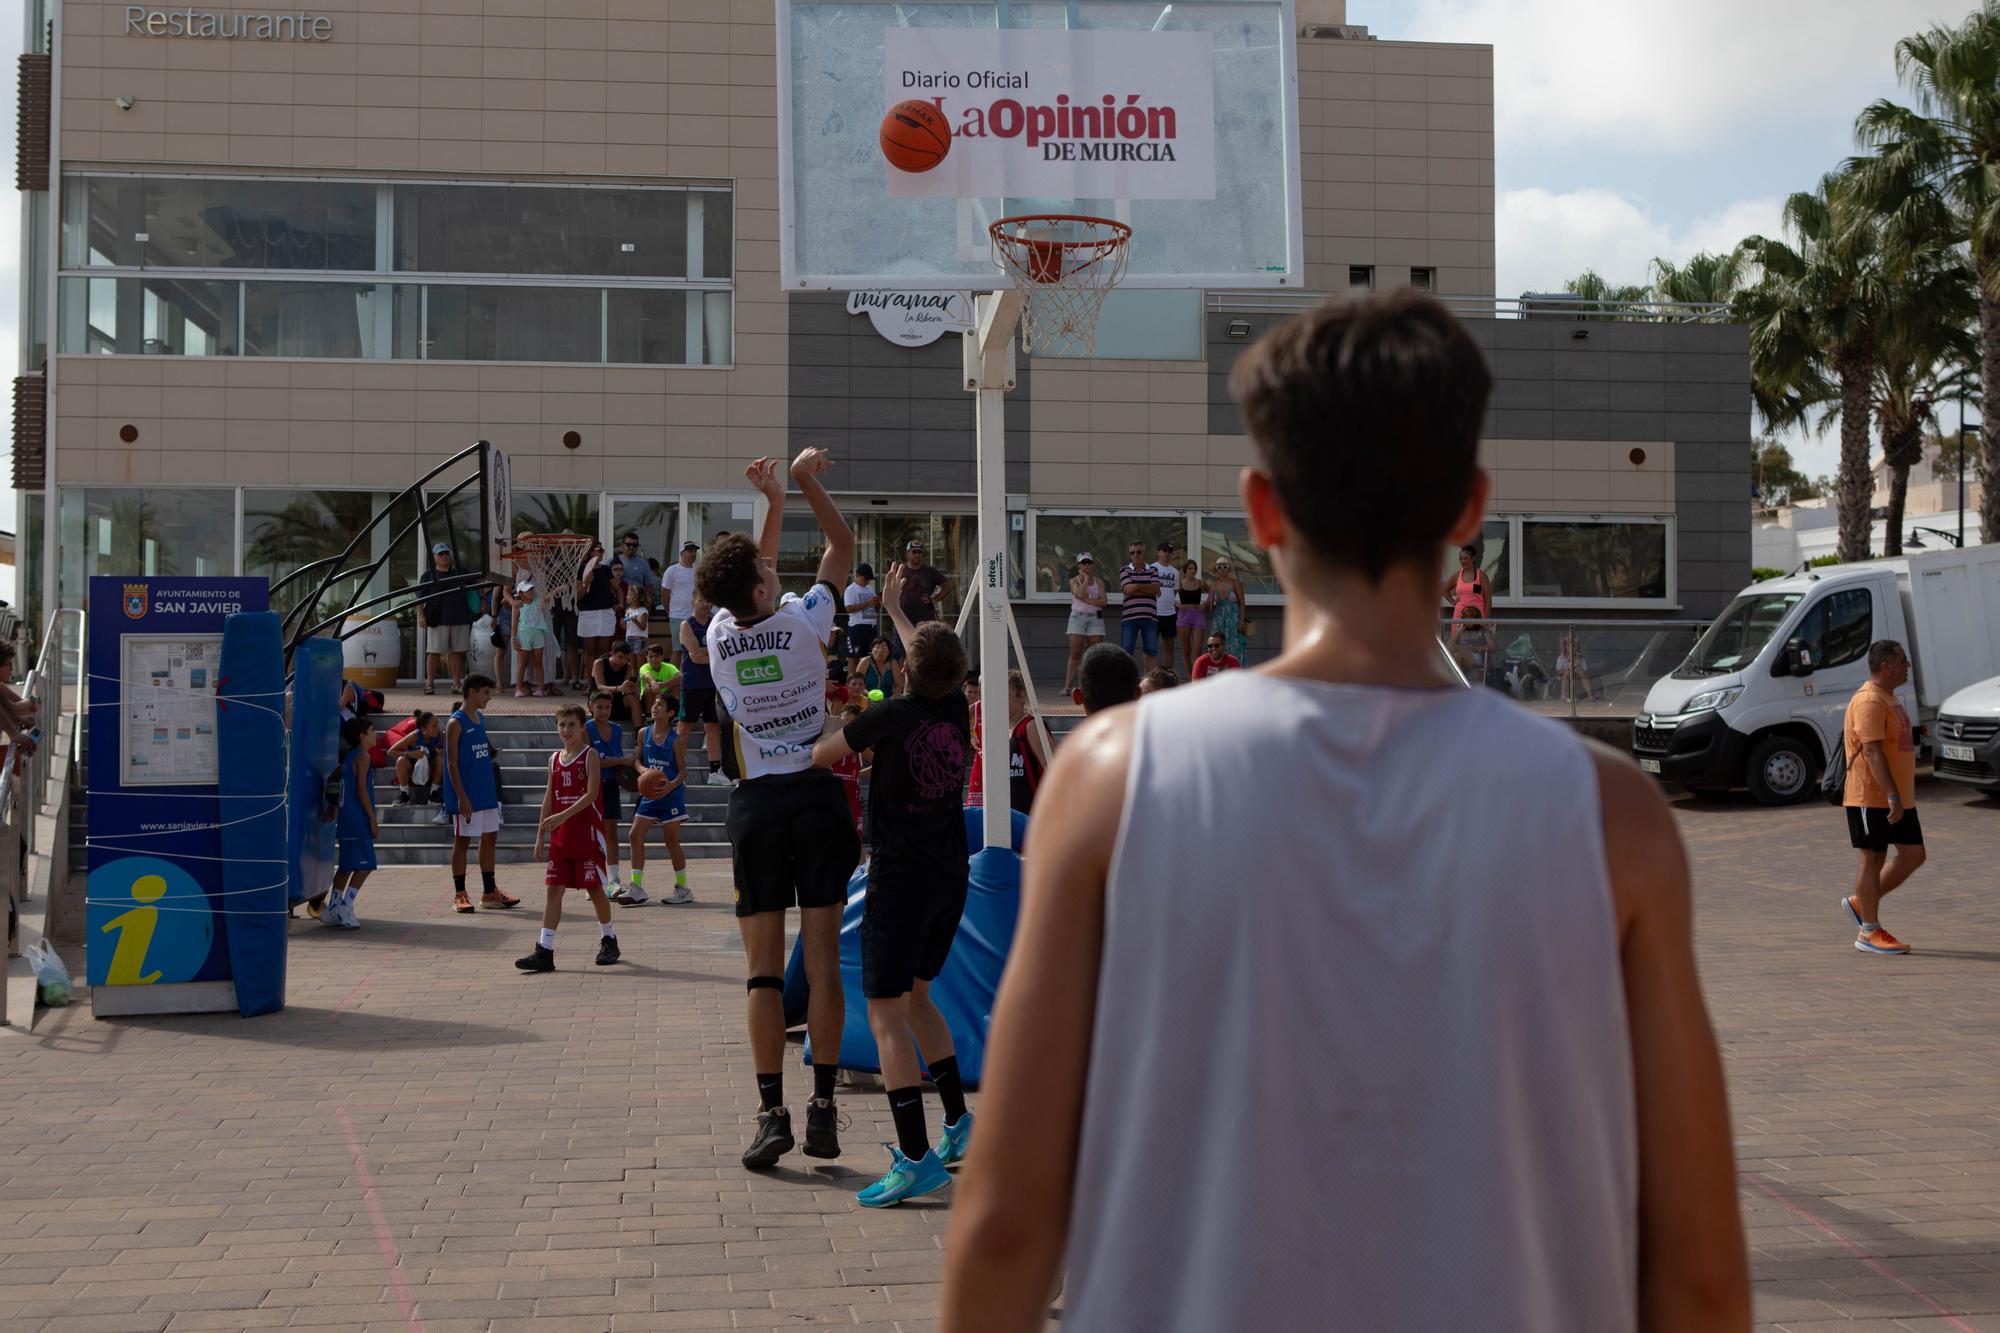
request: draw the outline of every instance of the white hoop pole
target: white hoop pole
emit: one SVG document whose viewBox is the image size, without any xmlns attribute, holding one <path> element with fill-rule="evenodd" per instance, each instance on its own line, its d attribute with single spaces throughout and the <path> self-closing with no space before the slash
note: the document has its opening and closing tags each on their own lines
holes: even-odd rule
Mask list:
<svg viewBox="0 0 2000 1333">
<path fill-rule="evenodd" d="M 976 394 L 976 463 L 979 563 L 977 595 L 981 598 L 978 666 L 983 698 L 999 700 L 998 713 L 988 713 L 982 730 L 983 846 L 1011 848 L 1006 693 L 1007 654 L 1009 645 L 1006 565 L 1005 396 L 1014 381 L 1013 336 L 1023 308 L 1020 293 L 1012 289 L 976 297 L 974 325 L 964 333 L 966 385 Z"/>
</svg>

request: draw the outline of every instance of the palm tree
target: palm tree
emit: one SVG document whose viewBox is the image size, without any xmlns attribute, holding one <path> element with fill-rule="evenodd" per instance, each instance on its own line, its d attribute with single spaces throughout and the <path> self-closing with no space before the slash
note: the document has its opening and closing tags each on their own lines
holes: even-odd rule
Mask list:
<svg viewBox="0 0 2000 1333">
<path fill-rule="evenodd" d="M 1782 415 L 1790 404 L 1809 408 L 1828 379 L 1837 386 L 1841 455 L 1835 490 L 1839 535 L 1838 554 L 1843 563 L 1869 558 L 1871 482 L 1869 463 L 1869 431 L 1881 312 L 1888 301 L 1879 225 L 1858 194 L 1851 172 L 1827 173 L 1814 191 L 1793 193 L 1784 204 L 1784 226 L 1796 244 L 1756 235 L 1745 239 L 1739 252 L 1757 271 L 1756 282 L 1739 293 L 1736 307 L 1748 330 L 1753 376 L 1761 406 Z"/>
<path fill-rule="evenodd" d="M 1649 301 L 1651 295 L 1644 286 L 1611 284 L 1594 270 L 1587 270 L 1564 283 L 1564 292 L 1595 304 L 1578 307 L 1578 319 L 1608 320 L 1630 315 L 1619 308 L 1632 303 Z"/>
<path fill-rule="evenodd" d="M 1663 302 L 1691 304 L 1730 303 L 1742 283 L 1745 265 L 1740 250 L 1719 255 L 1703 251 L 1693 255 L 1682 265 L 1657 257 L 1651 262 L 1653 299 Z"/>
<path fill-rule="evenodd" d="M 1981 383 L 1989 396 L 2000 391 L 2000 0 L 1981 0 L 1979 8 L 1955 28 L 1939 25 L 1898 42 L 1895 54 L 1899 78 L 1914 92 L 1914 108 L 1879 99 L 1864 110 L 1857 119 L 1857 137 L 1877 149 L 1877 157 L 1859 165 L 1866 188 L 1879 206 L 1891 213 L 1924 190 L 1935 190 L 1950 204 L 1977 275 Z M 1987 534 L 2000 533 L 2000 416 L 1982 416 L 1979 467 L 1983 482 L 1981 522 Z"/>
</svg>

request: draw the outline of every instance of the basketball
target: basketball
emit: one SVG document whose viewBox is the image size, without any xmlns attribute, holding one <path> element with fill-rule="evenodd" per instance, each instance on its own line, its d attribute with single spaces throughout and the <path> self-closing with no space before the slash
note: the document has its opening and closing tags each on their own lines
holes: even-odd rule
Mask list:
<svg viewBox="0 0 2000 1333">
<path fill-rule="evenodd" d="M 930 170 L 942 162 L 949 152 L 951 132 L 946 120 L 933 103 L 912 98 L 897 104 L 882 119 L 879 134 L 880 150 L 891 165 L 904 172 L 919 173 Z"/>
<path fill-rule="evenodd" d="M 658 769 L 645 769 L 640 772 L 638 779 L 638 789 L 642 798 L 652 800 L 665 795 L 669 785 L 669 780 L 664 772 Z"/>
</svg>

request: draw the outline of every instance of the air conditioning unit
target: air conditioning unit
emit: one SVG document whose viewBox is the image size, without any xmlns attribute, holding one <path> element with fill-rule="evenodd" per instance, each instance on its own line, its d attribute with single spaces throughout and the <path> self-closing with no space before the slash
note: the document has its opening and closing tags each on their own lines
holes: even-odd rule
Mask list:
<svg viewBox="0 0 2000 1333">
<path fill-rule="evenodd" d="M 1308 23 L 1301 28 L 1301 37 L 1310 40 L 1350 40 L 1355 41 L 1376 40 L 1364 25 L 1337 25 Z"/>
</svg>

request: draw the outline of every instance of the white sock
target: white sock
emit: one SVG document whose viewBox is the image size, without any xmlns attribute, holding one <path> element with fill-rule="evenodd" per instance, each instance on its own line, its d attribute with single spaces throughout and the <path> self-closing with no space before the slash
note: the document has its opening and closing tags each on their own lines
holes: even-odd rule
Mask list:
<svg viewBox="0 0 2000 1333">
<path fill-rule="evenodd" d="M 1862 922 L 1861 930 L 1863 934 L 1871 933 L 1879 928 L 1879 922 L 1871 921 Z"/>
<path fill-rule="evenodd" d="M 603 938 L 615 938 L 615 933 L 613 926 L 608 921 L 600 923 L 600 933 Z"/>
<path fill-rule="evenodd" d="M 349 907 L 355 902 L 358 890 L 350 886 L 338 895 L 338 906 Z"/>
<path fill-rule="evenodd" d="M 541 947 L 552 950 L 556 939 L 556 931 L 552 928 L 541 928 L 539 935 L 539 943 Z"/>
</svg>

